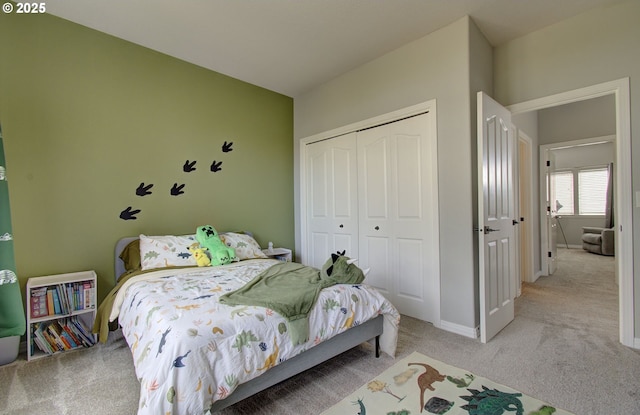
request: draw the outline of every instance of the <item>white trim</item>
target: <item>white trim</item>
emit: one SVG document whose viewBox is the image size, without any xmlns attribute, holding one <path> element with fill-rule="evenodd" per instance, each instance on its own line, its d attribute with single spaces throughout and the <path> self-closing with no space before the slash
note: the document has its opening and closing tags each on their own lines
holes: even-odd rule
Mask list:
<svg viewBox="0 0 640 415">
<path fill-rule="evenodd" d="M 605 136 L 592 137 L 583 139 L 573 140 L 568 141 L 549 144 L 544 145 L 554 150 L 563 148 L 595 144 L 609 142 L 615 142 L 616 138 L 616 135 L 609 135 Z"/>
<path fill-rule="evenodd" d="M 536 272 L 534 276 L 534 280 L 531 282 L 534 283 L 538 280 L 536 279 L 539 279 L 542 275 L 543 277 L 543 275 L 542 271 L 537 271 L 539 272 Z"/>
<path fill-rule="evenodd" d="M 441 320 L 439 325 L 437 327 L 443 330 L 456 334 L 475 339 L 479 338 L 479 327 L 474 327 L 476 328 L 464 326 L 454 323 L 442 320 Z"/>
<path fill-rule="evenodd" d="M 523 113 L 612 94 L 615 96 L 616 108 L 616 178 L 617 182 L 615 214 L 616 220 L 616 272 L 619 277 L 620 337 L 620 342 L 629 347 L 640 348 L 637 341 L 634 337 L 634 326 L 635 318 L 633 305 L 633 243 L 632 204 L 631 137 L 631 120 L 629 78 L 620 79 L 512 105 L 508 107 L 512 114 Z M 541 243 L 545 239 L 541 235 Z M 543 250 L 541 256 L 544 261 Z"/>
</svg>

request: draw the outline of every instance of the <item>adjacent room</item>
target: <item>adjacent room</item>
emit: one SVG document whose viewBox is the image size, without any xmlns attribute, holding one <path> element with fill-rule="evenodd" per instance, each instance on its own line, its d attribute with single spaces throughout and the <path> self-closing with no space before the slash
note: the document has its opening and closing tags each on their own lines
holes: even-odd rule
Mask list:
<svg viewBox="0 0 640 415">
<path fill-rule="evenodd" d="M 504 0 L 297 1 L 171 2 L 51 0 L 37 3 L 6 1 L 0 14 L 0 413 L 121 414 L 458 414 L 479 413 L 489 403 L 524 414 L 640 414 L 640 263 L 640 129 L 634 104 L 640 101 L 640 3 L 636 0 L 583 0 L 523 2 Z"/>
</svg>

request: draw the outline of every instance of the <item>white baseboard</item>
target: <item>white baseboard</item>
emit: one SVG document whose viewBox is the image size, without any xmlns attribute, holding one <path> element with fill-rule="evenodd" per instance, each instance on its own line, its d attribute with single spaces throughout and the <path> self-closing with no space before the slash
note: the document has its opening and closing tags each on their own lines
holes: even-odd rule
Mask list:
<svg viewBox="0 0 640 415">
<path fill-rule="evenodd" d="M 460 325 L 455 323 L 448 322 L 443 320 L 441 320 L 438 326 L 440 329 L 474 339 L 479 338 L 479 327 L 474 328 Z"/>
<path fill-rule="evenodd" d="M 529 282 L 534 283 L 535 283 L 539 277 L 541 277 L 543 274 L 541 270 L 539 271 L 538 271 L 534 274 L 533 279 L 533 280 Z"/>
</svg>

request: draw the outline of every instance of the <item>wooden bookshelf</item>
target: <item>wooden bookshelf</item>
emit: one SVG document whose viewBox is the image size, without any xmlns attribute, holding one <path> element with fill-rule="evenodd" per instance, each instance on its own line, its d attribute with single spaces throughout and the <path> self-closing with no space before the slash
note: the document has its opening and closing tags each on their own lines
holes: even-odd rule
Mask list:
<svg viewBox="0 0 640 415">
<path fill-rule="evenodd" d="M 95 271 L 84 271 L 80 272 L 29 278 L 26 287 L 27 329 L 27 361 L 67 351 L 92 346 L 96 343 L 96 336 L 91 332 L 96 315 L 97 287 L 97 277 Z"/>
</svg>

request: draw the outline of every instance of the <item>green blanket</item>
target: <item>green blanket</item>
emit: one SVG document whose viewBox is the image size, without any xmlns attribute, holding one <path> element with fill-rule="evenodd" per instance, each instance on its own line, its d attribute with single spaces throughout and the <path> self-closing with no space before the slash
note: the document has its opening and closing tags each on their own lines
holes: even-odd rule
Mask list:
<svg viewBox="0 0 640 415">
<path fill-rule="evenodd" d="M 336 284 L 357 284 L 362 282 L 364 278 L 363 272 L 335 272 L 329 275 L 317 269 L 296 263 L 284 262 L 270 267 L 240 289 L 220 297 L 219 301 L 224 304 L 231 305 L 254 305 L 272 309 L 282 315 L 288 322 L 292 341 L 295 345 L 304 343 L 308 340 L 309 334 L 308 315 L 315 303 L 321 290 Z"/>
</svg>

